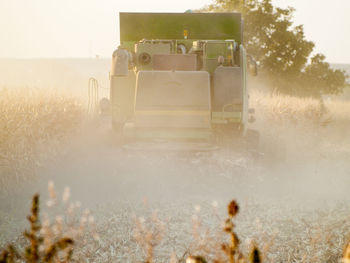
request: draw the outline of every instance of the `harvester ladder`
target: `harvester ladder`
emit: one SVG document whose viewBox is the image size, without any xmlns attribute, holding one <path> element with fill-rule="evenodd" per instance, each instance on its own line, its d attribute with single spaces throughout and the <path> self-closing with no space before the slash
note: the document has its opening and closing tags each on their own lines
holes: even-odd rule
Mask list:
<svg viewBox="0 0 350 263">
<path fill-rule="evenodd" d="M 98 105 L 99 99 L 99 84 L 97 80 L 95 78 L 91 77 L 88 82 L 88 104 L 87 111 L 89 115 L 98 115 L 99 111 Z"/>
</svg>

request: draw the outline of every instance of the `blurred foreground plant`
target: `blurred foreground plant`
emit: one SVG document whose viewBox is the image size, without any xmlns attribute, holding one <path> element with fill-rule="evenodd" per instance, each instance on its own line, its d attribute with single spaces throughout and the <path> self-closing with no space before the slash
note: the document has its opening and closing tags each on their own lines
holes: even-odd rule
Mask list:
<svg viewBox="0 0 350 263">
<path fill-rule="evenodd" d="M 55 238 L 54 242 L 50 242 L 50 246 L 44 246 L 47 241 L 45 236 L 42 231 L 42 226 L 40 222 L 39 209 L 39 194 L 33 195 L 31 213 L 27 218 L 30 224 L 30 231 L 25 231 L 23 235 L 29 242 L 28 246 L 24 250 L 23 252 L 18 252 L 13 245 L 9 245 L 8 248 L 3 250 L 0 256 L 0 263 L 4 263 L 25 262 L 29 263 L 46 262 L 66 262 L 70 261 L 72 257 L 73 249 L 74 242 L 72 238 L 64 236 Z"/>
<path fill-rule="evenodd" d="M 50 263 L 76 261 L 80 262 L 87 257 L 86 248 L 95 248 L 99 246 L 95 241 L 99 240 L 94 219 L 89 210 L 85 209 L 81 214 L 79 210 L 81 204 L 78 202 L 70 202 L 70 189 L 65 187 L 61 198 L 62 202 L 59 202 L 59 197 L 55 190 L 54 184 L 51 180 L 48 185 L 49 199 L 46 203 L 47 207 L 47 211 L 43 212 L 41 217 L 39 213 L 39 194 L 34 195 L 32 201 L 31 213 L 27 218 L 30 224 L 30 230 L 24 232 L 22 237 L 17 238 L 15 241 L 19 249 L 15 248 L 12 244 L 8 245 L 6 249 L 0 250 L 0 263 L 8 263 L 25 262 L 29 263 L 50 262 Z M 73 245 L 75 250 L 73 257 Z"/>
<path fill-rule="evenodd" d="M 224 227 L 224 231 L 230 236 L 230 243 L 222 243 L 221 248 L 227 257 L 227 259 L 221 258 L 214 259 L 214 263 L 222 263 L 226 262 L 233 263 L 244 263 L 248 262 L 253 263 L 258 263 L 262 262 L 261 259 L 260 252 L 256 245 L 254 244 L 251 250 L 249 257 L 249 262 L 245 256 L 244 256 L 239 247 L 240 241 L 237 235 L 234 230 L 235 226 L 234 221 L 235 216 L 239 213 L 239 207 L 236 201 L 232 200 L 228 205 L 227 209 L 228 217 L 225 221 Z M 189 256 L 186 261 L 186 263 L 203 263 L 207 262 L 203 256 Z"/>
<path fill-rule="evenodd" d="M 261 253 L 257 246 L 253 243 L 251 247 L 249 255 L 246 257 L 239 247 L 240 241 L 235 231 L 234 219 L 239 211 L 239 207 L 236 201 L 231 201 L 228 205 L 227 209 L 228 217 L 224 222 L 223 231 L 229 235 L 229 242 L 221 242 L 223 236 L 215 229 L 215 233 L 211 233 L 210 229 L 203 229 L 200 221 L 198 215 L 194 215 L 192 218 L 194 222 L 193 229 L 193 236 L 195 240 L 193 244 L 188 245 L 182 257 L 178 258 L 175 254 L 171 255 L 170 262 L 203 263 L 209 262 L 218 263 L 261 263 L 262 261 Z M 135 221 L 134 238 L 144 251 L 144 260 L 141 262 L 150 263 L 155 262 L 155 253 L 154 253 L 156 246 L 160 245 L 166 230 L 165 224 L 158 217 L 157 213 L 155 211 L 150 218 L 146 219 L 142 217 L 136 219 Z M 200 207 L 196 205 L 195 209 L 198 213 L 200 211 Z"/>
<path fill-rule="evenodd" d="M 165 230 L 165 225 L 158 217 L 157 212 L 154 212 L 150 220 L 146 220 L 142 217 L 136 219 L 136 227 L 134 231 L 134 236 L 137 242 L 141 245 L 144 250 L 146 254 L 146 258 L 145 263 L 152 263 L 154 258 L 154 250 L 157 245 L 159 245 L 163 237 Z"/>
<path fill-rule="evenodd" d="M 342 261 L 342 263 L 350 263 L 350 241 L 345 247 L 343 254 Z"/>
<path fill-rule="evenodd" d="M 141 254 L 136 248 L 132 248 L 123 238 L 128 233 L 124 230 L 123 235 L 117 235 L 113 231 L 108 243 L 108 233 L 103 231 L 103 240 L 95 243 L 89 236 L 93 227 L 93 220 L 88 211 L 84 211 L 80 220 L 68 220 L 68 214 L 72 214 L 72 203 L 68 204 L 69 192 L 67 187 L 62 197 L 67 212 L 62 217 L 56 216 L 54 223 L 49 222 L 48 217 L 39 220 L 39 195 L 34 195 L 31 213 L 28 218 L 31 228 L 24 235 L 26 246 L 22 246 L 21 239 L 16 245 L 17 249 L 11 245 L 0 251 L 0 263 L 35 262 L 83 262 L 87 261 L 94 262 L 121 262 L 121 257 L 109 254 L 115 253 L 114 248 L 121 251 L 123 246 L 128 248 L 128 252 L 123 258 L 123 262 L 140 262 L 142 257 L 146 263 L 158 261 L 170 255 L 169 246 L 159 258 L 155 250 L 158 245 L 170 245 L 175 247 L 174 239 L 170 243 L 162 241 L 167 231 L 164 224 L 154 212 L 150 219 L 137 218 L 134 236 L 145 252 Z M 272 258 L 267 258 L 265 249 L 260 250 L 255 243 L 245 242 L 241 245 L 236 232 L 235 220 L 240 209 L 236 202 L 232 201 L 228 206 L 228 216 L 223 227 L 224 232 L 215 227 L 215 231 L 224 234 L 218 239 L 211 239 L 212 235 L 201 235 L 202 241 L 196 238 L 198 249 L 189 247 L 187 242 L 184 247 L 186 251 L 182 257 L 178 258 L 174 251 L 170 263 L 203 263 L 207 262 L 220 263 L 260 263 L 263 259 L 272 262 L 295 262 L 301 256 L 296 253 L 286 254 L 276 261 Z M 343 256 L 338 248 L 330 256 L 326 255 L 328 250 L 332 248 L 332 243 L 328 240 L 325 247 L 315 248 L 318 253 L 313 252 L 301 258 L 302 262 L 337 262 L 350 263 L 350 245 L 345 246 Z M 50 199 L 47 204 L 52 209 L 57 202 L 57 196 L 53 188 L 54 184 L 50 183 Z M 294 244 L 284 241 L 283 246 L 273 249 L 274 254 Z M 312 240 L 298 241 L 299 246 L 307 246 Z M 252 239 L 257 240 L 259 244 L 263 244 L 260 237 L 265 233 L 260 233 Z M 121 241 L 119 246 L 112 247 L 111 242 Z M 324 232 L 320 232 L 320 237 L 326 237 Z M 224 236 L 229 237 L 223 243 Z M 109 222 L 108 229 L 113 226 Z M 340 227 L 332 225 L 332 229 Z M 250 244 L 247 248 L 244 243 Z M 312 256 L 311 260 L 306 256 Z M 293 254 L 294 258 L 288 257 Z M 344 243 L 343 239 L 340 244 Z"/>
</svg>

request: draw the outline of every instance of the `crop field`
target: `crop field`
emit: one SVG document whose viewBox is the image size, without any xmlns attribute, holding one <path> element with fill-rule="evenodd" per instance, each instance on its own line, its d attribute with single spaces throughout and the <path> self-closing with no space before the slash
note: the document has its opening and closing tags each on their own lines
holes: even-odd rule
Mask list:
<svg viewBox="0 0 350 263">
<path fill-rule="evenodd" d="M 184 153 L 174 152 L 127 151 L 117 145 L 107 116 L 92 120 L 86 117 L 84 103 L 70 95 L 45 90 L 23 89 L 1 89 L 0 94 L 0 177 L 0 249 L 12 242 L 20 252 L 27 244 L 21 233 L 30 227 L 25 218 L 30 212 L 30 202 L 32 194 L 40 192 L 41 234 L 44 238 L 43 251 L 60 238 L 69 236 L 75 240 L 73 247 L 73 259 L 78 262 L 183 262 L 191 255 L 204 257 L 209 262 L 227 262 L 228 257 L 223 245 L 229 246 L 232 231 L 237 234 L 240 244 L 236 251 L 247 259 L 252 247 L 258 247 L 263 262 L 340 262 L 350 236 L 350 200 L 348 192 L 350 164 L 350 102 L 336 100 L 321 102 L 315 99 L 290 97 L 276 94 L 268 94 L 255 90 L 251 91 L 250 104 L 255 108 L 257 121 L 252 125 L 261 131 L 262 141 L 259 161 L 253 160 L 241 153 L 223 149 L 207 153 L 199 152 Z M 239 213 L 229 218 L 235 223 L 228 231 L 224 231 L 223 223 L 228 216 L 226 206 L 233 198 L 239 203 Z"/>
<path fill-rule="evenodd" d="M 1 129 L 0 140 L 0 187 L 1 191 L 5 191 L 13 184 L 20 183 L 22 180 L 31 179 L 36 172 L 36 168 L 41 166 L 48 156 L 55 156 L 58 147 L 72 132 L 80 127 L 83 116 L 83 109 L 79 101 L 71 97 L 61 94 L 57 92 L 40 89 L 23 89 L 4 89 L 0 90 L 0 125 Z"/>
</svg>

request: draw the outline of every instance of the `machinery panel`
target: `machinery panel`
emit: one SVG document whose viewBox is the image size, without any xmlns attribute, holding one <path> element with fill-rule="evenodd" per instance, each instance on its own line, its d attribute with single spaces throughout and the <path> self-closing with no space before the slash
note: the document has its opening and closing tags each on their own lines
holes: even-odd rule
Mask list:
<svg viewBox="0 0 350 263">
<path fill-rule="evenodd" d="M 165 70 L 169 71 L 173 70 L 180 71 L 196 71 L 197 69 L 197 55 L 191 54 L 157 54 L 153 55 L 153 69 L 156 70 Z"/>
<path fill-rule="evenodd" d="M 137 88 L 135 103 L 135 114 L 134 118 L 136 127 L 170 127 L 193 128 L 211 128 L 210 85 L 209 76 L 208 72 L 200 71 L 140 71 L 137 76 Z"/>
<path fill-rule="evenodd" d="M 127 76 L 111 76 L 110 96 L 112 104 L 112 121 L 115 123 L 123 123 L 131 119 L 134 113 L 134 108 L 135 88 L 136 78 L 135 73 L 130 69 Z"/>
<path fill-rule="evenodd" d="M 213 88 L 212 92 L 213 98 L 212 100 L 213 104 L 213 111 L 219 112 L 226 111 L 232 111 L 236 108 L 228 105 L 243 105 L 243 96 L 242 69 L 239 67 L 218 67 L 215 71 L 213 81 Z"/>
<path fill-rule="evenodd" d="M 135 54 L 136 62 L 140 69 L 143 70 L 151 70 L 153 67 L 153 55 L 156 54 L 169 54 L 171 51 L 171 47 L 170 43 L 139 43 L 135 45 Z"/>
</svg>

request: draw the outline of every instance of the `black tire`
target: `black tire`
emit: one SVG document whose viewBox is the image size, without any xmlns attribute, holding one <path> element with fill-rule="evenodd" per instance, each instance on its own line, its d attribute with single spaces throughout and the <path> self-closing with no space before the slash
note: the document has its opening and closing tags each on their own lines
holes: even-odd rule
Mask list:
<svg viewBox="0 0 350 263">
<path fill-rule="evenodd" d="M 111 113 L 111 105 L 110 100 L 106 98 L 102 98 L 99 102 L 100 114 L 103 115 L 110 115 Z"/>
</svg>

